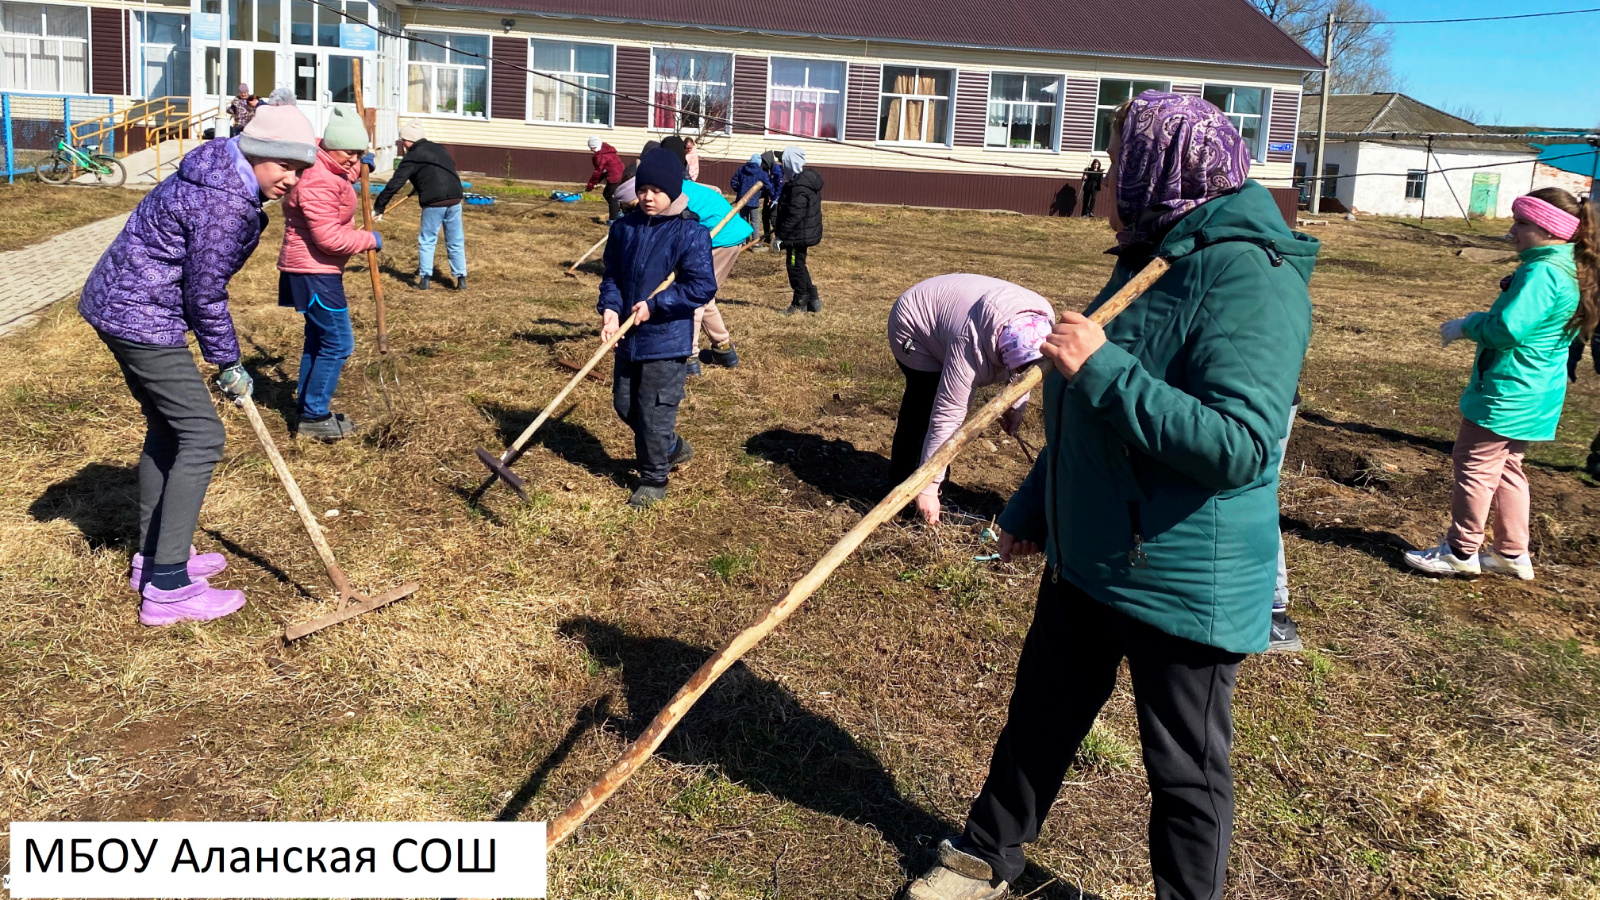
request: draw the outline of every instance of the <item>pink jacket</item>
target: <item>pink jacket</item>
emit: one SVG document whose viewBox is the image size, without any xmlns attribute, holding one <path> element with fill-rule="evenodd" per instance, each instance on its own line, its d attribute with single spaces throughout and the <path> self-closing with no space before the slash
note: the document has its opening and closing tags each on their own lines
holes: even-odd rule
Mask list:
<svg viewBox="0 0 1600 900">
<path fill-rule="evenodd" d="M 925 372 L 940 371 L 941 377 L 921 458 L 924 463 L 965 423 L 973 389 L 1007 380 L 1010 374 L 996 349 L 1000 330 L 1022 314 L 1036 313 L 1054 318 L 1055 313 L 1049 301 L 1037 293 L 999 279 L 973 274 L 951 274 L 928 279 L 909 288 L 896 302 L 889 317 L 888 334 L 894 358 L 909 368 Z M 937 494 L 943 472 L 923 492 Z"/>
<path fill-rule="evenodd" d="M 319 149 L 317 163 L 305 171 L 297 184 L 284 199 L 285 235 L 277 266 L 281 271 L 308 274 L 340 274 L 350 255 L 377 248 L 377 240 L 373 233 L 353 227 L 352 223 L 359 208 L 359 199 L 353 185 L 359 178 L 359 170 L 351 171 L 344 169 L 325 151 Z"/>
<path fill-rule="evenodd" d="M 697 148 L 690 148 L 685 155 L 685 165 L 689 181 L 698 181 L 698 177 L 700 169 L 700 160 Z"/>
</svg>

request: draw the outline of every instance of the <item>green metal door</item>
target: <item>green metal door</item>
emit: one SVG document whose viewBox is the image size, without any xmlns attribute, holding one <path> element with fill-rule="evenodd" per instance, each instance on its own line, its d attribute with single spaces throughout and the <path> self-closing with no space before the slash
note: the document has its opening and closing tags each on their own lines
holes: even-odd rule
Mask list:
<svg viewBox="0 0 1600 900">
<path fill-rule="evenodd" d="M 1474 172 L 1469 205 L 1469 215 L 1474 218 L 1494 217 L 1498 208 L 1498 190 L 1500 178 L 1500 173 Z"/>
</svg>

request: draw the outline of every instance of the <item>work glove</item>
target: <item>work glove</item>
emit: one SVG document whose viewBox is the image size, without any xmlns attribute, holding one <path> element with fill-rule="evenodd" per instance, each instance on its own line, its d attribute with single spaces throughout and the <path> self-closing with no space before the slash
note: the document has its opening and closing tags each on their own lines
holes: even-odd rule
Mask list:
<svg viewBox="0 0 1600 900">
<path fill-rule="evenodd" d="M 1464 317 L 1442 323 L 1439 327 L 1439 331 L 1441 338 L 1441 346 L 1448 347 L 1452 342 L 1464 338 L 1464 324 L 1468 320 Z"/>
<path fill-rule="evenodd" d="M 383 247 L 383 240 L 381 234 L 377 231 L 370 232 L 373 236 L 376 242 L 375 250 L 382 251 Z"/>
<path fill-rule="evenodd" d="M 240 363 L 236 361 L 220 369 L 217 379 L 218 386 L 225 396 L 237 405 L 242 405 L 241 400 L 253 394 L 253 380 Z"/>
<path fill-rule="evenodd" d="M 369 152 L 364 154 L 361 158 L 361 163 L 370 170 L 375 168 L 375 155 Z"/>
</svg>

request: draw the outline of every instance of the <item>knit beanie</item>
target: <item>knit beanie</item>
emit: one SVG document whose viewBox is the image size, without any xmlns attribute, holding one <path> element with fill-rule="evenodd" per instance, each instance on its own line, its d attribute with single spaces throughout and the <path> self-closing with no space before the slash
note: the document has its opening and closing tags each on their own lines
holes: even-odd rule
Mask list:
<svg viewBox="0 0 1600 900">
<path fill-rule="evenodd" d="M 327 150 L 364 151 L 368 148 L 368 135 L 365 125 L 352 105 L 334 105 L 322 139 L 322 147 Z"/>
<path fill-rule="evenodd" d="M 414 143 L 426 139 L 424 127 L 420 121 L 414 119 L 408 121 L 400 127 L 399 132 L 400 139 Z"/>
<path fill-rule="evenodd" d="M 762 153 L 753 153 L 748 160 L 748 164 L 757 165 L 759 166 L 762 162 Z"/>
<path fill-rule="evenodd" d="M 681 195 L 683 182 L 686 176 L 683 160 L 664 146 L 642 157 L 635 178 L 636 189 L 642 190 L 644 186 L 653 186 L 661 191 L 674 201 Z"/>
<path fill-rule="evenodd" d="M 602 144 L 600 138 L 596 136 L 590 136 L 587 142 L 588 148 L 592 151 L 598 151 Z"/>
<path fill-rule="evenodd" d="M 687 165 L 687 157 L 688 149 L 684 139 L 676 135 L 670 135 L 662 140 L 660 145 L 662 149 L 666 149 L 672 151 L 679 159 Z"/>
<path fill-rule="evenodd" d="M 299 163 L 312 166 L 316 161 L 316 140 L 310 121 L 294 106 L 261 106 L 239 136 L 239 150 L 247 157 Z"/>
</svg>

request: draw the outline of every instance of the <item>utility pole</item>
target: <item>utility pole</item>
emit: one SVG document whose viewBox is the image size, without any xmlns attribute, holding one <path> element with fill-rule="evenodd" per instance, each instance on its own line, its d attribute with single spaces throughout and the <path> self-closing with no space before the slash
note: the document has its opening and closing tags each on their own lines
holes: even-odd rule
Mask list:
<svg viewBox="0 0 1600 900">
<path fill-rule="evenodd" d="M 1335 21 L 1334 13 L 1330 11 L 1326 18 L 1325 28 L 1324 71 L 1319 109 L 1319 117 L 1314 166 L 1312 188 L 1308 212 L 1313 215 L 1319 214 L 1324 185 L 1325 149 L 1328 111 L 1332 90 L 1333 29 Z"/>
</svg>

